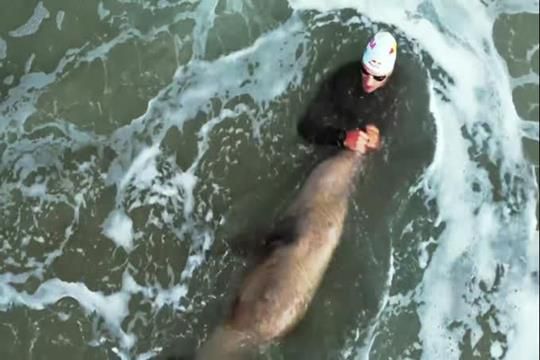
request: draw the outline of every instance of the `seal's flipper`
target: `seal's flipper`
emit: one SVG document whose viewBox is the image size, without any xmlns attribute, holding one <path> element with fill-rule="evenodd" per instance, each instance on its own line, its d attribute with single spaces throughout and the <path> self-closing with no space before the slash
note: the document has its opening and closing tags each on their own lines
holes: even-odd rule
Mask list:
<svg viewBox="0 0 540 360">
<path fill-rule="evenodd" d="M 237 255 L 247 259 L 259 261 L 272 253 L 278 247 L 287 245 L 294 241 L 296 234 L 296 220 L 293 216 L 283 218 L 277 222 L 270 228 L 261 227 L 239 234 L 227 241 L 231 250 Z"/>
<path fill-rule="evenodd" d="M 276 223 L 273 228 L 266 236 L 264 240 L 264 251 L 268 253 L 272 251 L 277 247 L 287 245 L 294 241 L 296 237 L 296 229 L 297 223 L 296 218 L 290 216 L 283 218 Z"/>
<path fill-rule="evenodd" d="M 267 237 L 270 229 L 264 228 L 255 228 L 257 229 L 242 232 L 226 240 L 230 250 L 236 255 L 240 257 L 245 258 L 259 257 L 264 250 Z"/>
</svg>

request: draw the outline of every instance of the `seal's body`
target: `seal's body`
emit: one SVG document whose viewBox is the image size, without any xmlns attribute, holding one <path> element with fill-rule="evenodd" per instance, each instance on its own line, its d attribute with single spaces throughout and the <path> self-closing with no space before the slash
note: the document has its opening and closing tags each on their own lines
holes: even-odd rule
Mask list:
<svg viewBox="0 0 540 360">
<path fill-rule="evenodd" d="M 339 242 L 347 212 L 348 200 L 356 174 L 360 166 L 362 156 L 354 152 L 344 150 L 322 162 L 312 172 L 292 205 L 288 209 L 280 224 L 286 224 L 286 231 L 277 227 L 277 234 L 269 237 L 273 247 L 269 255 L 248 274 L 233 304 L 230 315 L 223 325 L 217 329 L 197 355 L 197 360 L 242 359 L 244 355 L 284 335 L 295 326 L 304 315 L 318 287 Z"/>
</svg>

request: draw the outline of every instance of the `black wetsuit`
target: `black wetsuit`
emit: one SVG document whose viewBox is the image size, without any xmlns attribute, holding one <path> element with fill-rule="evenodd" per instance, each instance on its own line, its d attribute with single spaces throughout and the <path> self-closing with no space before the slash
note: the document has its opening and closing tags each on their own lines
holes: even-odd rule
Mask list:
<svg viewBox="0 0 540 360">
<path fill-rule="evenodd" d="M 397 101 L 392 89 L 392 79 L 384 86 L 370 94 L 364 92 L 362 86 L 362 74 L 361 61 L 346 64 L 342 67 L 323 83 L 317 95 L 298 124 L 298 133 L 309 142 L 321 145 L 331 145 L 342 147 L 348 130 L 359 129 L 365 129 L 366 125 L 371 124 L 375 125 L 383 135 L 389 121 L 388 114 L 395 113 L 392 109 Z"/>
</svg>

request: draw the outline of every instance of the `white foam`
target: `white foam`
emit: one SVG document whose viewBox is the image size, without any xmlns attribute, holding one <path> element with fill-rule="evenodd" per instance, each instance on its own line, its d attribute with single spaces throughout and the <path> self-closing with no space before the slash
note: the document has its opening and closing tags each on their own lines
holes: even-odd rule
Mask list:
<svg viewBox="0 0 540 360">
<path fill-rule="evenodd" d="M 495 7 L 497 11 L 496 14 L 505 13 L 511 14 L 522 13 L 527 13 L 538 14 L 540 3 L 538 0 L 510 0 L 502 2 L 495 2 L 490 5 Z"/>
<path fill-rule="evenodd" d="M 6 85 L 11 85 L 13 83 L 14 79 L 14 75 L 9 75 L 4 79 L 3 83 Z M 1 48 L 1 43 L 0 46 Z M 0 58 L 1 60 L 1 55 Z M 1 38 L 0 40 L 1 42 Z"/>
<path fill-rule="evenodd" d="M 149 360 L 153 359 L 159 355 L 162 351 L 162 348 L 160 347 L 153 349 L 150 351 L 140 354 L 137 355 L 136 359 L 139 360 Z"/>
<path fill-rule="evenodd" d="M 46 195 L 47 191 L 47 184 L 45 183 L 36 183 L 28 187 L 26 187 L 22 189 L 24 195 L 30 197 L 42 197 Z"/>
<path fill-rule="evenodd" d="M 152 301 L 156 309 L 160 309 L 164 305 L 172 305 L 177 309 L 183 310 L 179 303 L 187 293 L 187 288 L 183 285 L 177 285 L 168 289 L 163 289 L 159 287 L 148 287 L 137 284 L 129 272 L 125 270 L 122 280 L 122 287 L 120 291 L 108 294 L 88 289 L 85 284 L 77 282 L 68 282 L 57 279 L 51 279 L 42 283 L 33 294 L 18 291 L 9 284 L 22 284 L 28 280 L 29 274 L 0 274 L 0 309 L 4 311 L 14 306 L 24 306 L 30 309 L 42 310 L 65 298 L 71 298 L 77 301 L 89 316 L 97 315 L 103 319 L 111 333 L 119 339 L 119 347 L 115 347 L 115 352 L 122 358 L 130 359 L 130 350 L 138 340 L 135 335 L 124 330 L 121 325 L 129 314 L 129 303 L 132 295 L 141 294 Z M 160 347 L 138 355 L 138 358 L 147 358 L 160 352 Z M 68 314 L 62 312 L 58 314 L 60 320 L 65 321 L 70 318 Z M 104 338 L 100 339 L 97 344 L 103 343 Z"/>
<path fill-rule="evenodd" d="M 505 359 L 513 359 L 534 360 L 539 358 L 539 347 L 534 345 L 539 343 L 538 335 L 540 332 L 538 314 L 540 303 L 539 304 L 538 284 L 533 281 L 532 277 L 527 277 L 513 287 L 511 292 L 505 297 L 511 310 L 510 317 L 506 320 L 509 324 L 510 329 L 507 333 L 508 338 L 507 343 L 508 349 Z"/>
<path fill-rule="evenodd" d="M 323 12 L 344 8 L 353 8 L 372 20 L 395 25 L 432 57 L 435 62 L 453 81 L 434 79 L 429 81 L 430 107 L 437 124 L 437 143 L 433 161 L 424 176 L 426 193 L 435 199 L 439 210 L 438 221 L 445 224 L 445 230 L 436 241 L 437 245 L 415 296 L 421 328 L 419 335 L 422 346 L 422 359 L 459 359 L 460 346 L 468 329 L 471 335 L 471 347 L 475 346 L 484 334 L 480 325 L 476 320 L 494 307 L 502 326 L 498 328 L 508 337 L 509 350 L 505 359 L 538 359 L 538 287 L 531 282 L 529 274 L 522 265 L 524 260 L 520 254 L 528 254 L 526 263 L 538 263 L 538 257 L 523 239 L 523 224 L 535 224 L 535 203 L 537 191 L 523 155 L 520 137 L 522 125 L 512 102 L 512 80 L 507 72 L 505 63 L 497 54 L 492 38 L 492 29 L 495 18 L 502 11 L 525 9 L 538 13 L 538 8 L 531 10 L 531 2 L 510 2 L 504 5 L 485 6 L 481 2 L 453 1 L 451 7 L 446 1 L 371 1 L 339 0 L 333 1 L 289 0 L 295 10 L 315 9 Z M 493 163 L 500 163 L 499 175 L 502 179 L 507 170 L 526 184 L 522 186 L 511 184 L 519 190 L 503 185 L 507 202 L 495 202 L 493 198 L 494 185 L 488 171 L 471 158 L 470 151 L 486 146 L 486 154 Z M 504 263 L 510 271 L 503 278 L 497 292 L 488 296 L 479 287 L 480 281 L 488 288 L 495 283 L 497 267 Z M 519 212 L 511 217 L 507 206 L 515 191 L 525 194 Z M 490 132 L 473 131 L 480 123 L 490 127 Z M 534 139 L 534 125 L 527 131 Z M 472 183 L 477 183 L 479 191 L 472 191 Z M 427 264 L 425 253 L 420 259 L 422 264 Z M 526 327 L 526 318 L 535 319 L 531 323 Z M 463 136 L 464 131 L 471 135 L 472 139 Z"/>
<path fill-rule="evenodd" d="M 429 262 L 430 258 L 429 254 L 428 249 L 427 249 L 429 245 L 435 243 L 434 239 L 429 239 L 431 240 L 421 242 L 418 247 L 418 261 L 420 268 L 425 269 L 427 266 Z"/>
<path fill-rule="evenodd" d="M 144 286 L 140 285 L 136 282 L 128 271 L 125 271 L 123 275 L 123 290 L 128 293 L 133 294 L 141 294 L 146 298 L 151 300 L 154 309 L 160 309 L 166 305 L 171 305 L 176 309 L 185 310 L 180 305 L 182 299 L 185 298 L 188 292 L 188 288 L 186 284 L 178 284 L 164 290 L 160 285 L 150 286 Z"/>
<path fill-rule="evenodd" d="M 1 36 L 0 38 L 0 60 L 3 60 L 7 55 L 7 45 L 4 39 L 3 40 Z"/>
<path fill-rule="evenodd" d="M 32 53 L 28 59 L 25 65 L 25 73 L 29 73 L 32 67 L 33 62 L 35 58 L 35 53 Z"/>
<path fill-rule="evenodd" d="M 39 92 L 55 80 L 55 76 L 42 73 L 32 73 L 24 75 L 20 78 L 18 86 L 10 89 L 6 100 L 0 103 L 0 113 L 10 113 L 9 121 L 4 121 L 0 122 L 0 133 L 3 133 L 8 126 L 21 126 L 31 114 L 35 113 L 35 104 L 37 100 Z"/>
<path fill-rule="evenodd" d="M 507 343 L 508 349 L 505 358 L 509 360 L 514 359 L 535 360 L 540 357 L 539 348 L 540 321 L 538 313 L 540 308 L 538 279 L 539 269 L 539 248 L 540 244 L 539 233 L 537 229 L 536 216 L 536 210 L 534 204 L 531 204 L 529 211 L 531 217 L 530 228 L 530 235 L 527 240 L 527 255 L 526 262 L 527 266 L 525 276 L 524 276 L 516 269 L 508 285 L 509 290 L 507 294 L 502 295 L 500 301 L 506 301 L 506 308 L 509 309 L 507 317 L 502 325 L 503 329 L 507 332 L 508 339 Z"/>
<path fill-rule="evenodd" d="M 153 306 L 158 309 L 166 305 L 173 305 L 176 309 L 183 298 L 187 295 L 188 291 L 188 287 L 184 284 L 180 284 L 168 289 L 161 289 L 157 294 L 153 303 Z"/>
<path fill-rule="evenodd" d="M 105 19 L 106 17 L 110 15 L 110 10 L 106 9 L 103 4 L 103 2 L 101 2 L 98 4 L 98 8 L 97 10 L 100 21 L 101 20 Z"/>
<path fill-rule="evenodd" d="M 128 293 L 122 291 L 108 295 L 99 292 L 91 291 L 84 283 L 71 282 L 67 282 L 57 279 L 51 279 L 41 284 L 33 294 L 29 294 L 25 292 L 17 292 L 12 287 L 0 282 L 2 293 L 0 300 L 0 305 L 10 304 L 23 305 L 31 309 L 38 310 L 42 310 L 64 298 L 74 298 L 88 314 L 96 313 L 104 319 L 109 328 L 120 340 L 122 348 L 128 350 L 134 345 L 136 339 L 134 335 L 125 333 L 121 326 L 122 322 L 129 312 L 128 307 L 130 297 Z"/>
<path fill-rule="evenodd" d="M 200 234 L 198 238 L 194 239 L 193 243 L 190 250 L 190 254 L 187 260 L 186 265 L 184 269 L 181 274 L 181 279 L 186 280 L 192 277 L 194 271 L 198 267 L 204 262 L 205 254 L 209 249 L 213 241 L 213 237 L 209 233 L 205 232 Z"/>
<path fill-rule="evenodd" d="M 488 107 L 478 99 L 477 88 L 486 86 L 485 79 L 501 79 L 488 85 L 494 87 L 496 99 L 508 99 L 490 123 L 496 131 L 473 140 L 479 142 L 491 136 L 501 143 L 489 142 L 490 157 L 502 150 L 508 154 L 507 161 L 519 163 L 522 158 L 519 142 L 519 121 L 507 92 L 501 92 L 501 84 L 514 85 L 515 81 L 497 66 L 489 69 L 493 59 L 476 53 L 485 39 L 490 44 L 492 18 L 486 17 L 480 2 L 468 3 L 458 1 L 451 8 L 446 2 L 432 2 L 435 14 L 446 21 L 438 23 L 423 16 L 415 17 L 421 1 L 365 1 L 347 0 L 325 1 L 291 0 L 294 9 L 315 8 L 322 10 L 352 7 L 376 20 L 394 24 L 419 43 L 455 81 L 454 85 L 431 81 L 431 108 L 437 120 L 437 150 L 434 162 L 426 174 L 426 189 L 431 189 L 441 209 L 440 220 L 447 229 L 437 241 L 439 246 L 430 263 L 425 252 L 421 259 L 428 269 L 418 296 L 397 294 L 383 300 L 404 307 L 416 301 L 426 304 L 419 311 L 422 328 L 421 339 L 425 358 L 438 358 L 438 345 L 460 352 L 457 345 L 463 338 L 463 329 L 452 331 L 445 328 L 453 319 L 463 320 L 472 330 L 472 345 L 483 335 L 473 318 L 490 304 L 481 304 L 477 309 L 459 295 L 469 295 L 457 278 L 473 274 L 490 286 L 495 280 L 493 269 L 504 249 L 497 240 L 501 210 L 490 198 L 492 187 L 486 173 L 471 163 L 467 150 L 472 141 L 463 139 L 460 131 L 475 124 Z M 157 162 L 161 139 L 173 123 L 180 128 L 200 111 L 207 111 L 210 100 L 214 96 L 224 100 L 247 93 L 261 110 L 277 96 L 302 82 L 302 71 L 308 62 L 305 50 L 297 60 L 296 51 L 300 45 L 312 46 L 306 40 L 305 28 L 295 13 L 292 18 L 275 30 L 263 35 L 249 47 L 210 61 L 197 60 L 179 68 L 172 82 L 150 102 L 146 113 L 112 135 L 109 143 L 121 156 L 110 168 L 108 183 L 118 185 L 117 210 L 111 212 L 102 229 L 118 246 L 132 249 L 134 238 L 132 221 L 120 207 L 129 188 L 150 189 L 159 195 L 132 204 L 166 204 L 163 198 L 173 198 L 184 203 L 184 217 L 193 221 L 196 206 L 194 193 L 198 180 L 199 165 L 209 147 L 209 140 L 215 128 L 225 120 L 232 121 L 243 113 L 253 117 L 256 112 L 246 106 L 222 111 L 208 121 L 197 134 L 198 148 L 196 159 L 187 171 L 175 171 L 171 183 L 159 181 Z M 138 285 L 126 271 L 121 292 L 108 295 L 89 291 L 84 284 L 48 281 L 33 295 L 17 293 L 8 283 L 24 283 L 28 276 L 0 276 L 0 307 L 36 302 L 32 306 L 43 308 L 61 296 L 84 298 L 80 304 L 90 312 L 95 311 L 108 319 L 107 323 L 122 340 L 118 355 L 126 358 L 124 349 L 132 346 L 135 338 L 121 330 L 121 321 L 126 315 L 130 294 L 141 293 L 158 307 L 168 304 L 178 305 L 188 293 L 190 277 L 204 263 L 205 255 L 213 240 L 213 233 L 196 235 L 180 283 L 166 289 Z M 21 79 L 20 85 L 10 90 L 9 97 L 1 106 L 20 127 L 35 110 L 34 105 L 41 91 L 58 78 L 68 63 L 74 66 L 106 57 L 111 49 L 137 36 L 144 37 L 135 30 L 128 30 L 93 49 L 69 50 L 52 74 L 29 74 Z M 539 303 L 537 289 L 531 280 L 513 282 L 513 277 L 502 285 L 501 298 L 508 298 L 505 304 L 501 300 L 493 301 L 503 315 L 499 328 L 516 343 L 509 353 L 521 357 L 519 346 L 538 349 L 538 323 L 529 321 Z M 211 17 L 198 20 L 193 34 L 195 59 L 204 59 L 207 35 L 214 17 L 217 1 L 200 1 L 197 12 Z M 41 163 L 28 152 L 14 162 L 14 170 L 24 179 Z M 137 135 L 146 134 L 158 128 L 157 123 L 165 130 L 153 132 L 152 147 L 140 148 Z M 47 183 L 37 183 L 25 189 L 27 195 L 43 197 Z M 538 239 L 535 244 L 529 243 L 527 264 L 538 262 Z M 483 36 L 473 37 L 454 30 L 465 25 Z M 467 188 L 475 180 L 482 185 L 481 193 L 473 194 Z M 505 269 L 515 269 L 515 278 L 526 277 L 516 264 L 508 263 Z M 100 3 L 97 10 L 101 21 L 111 13 Z M 33 24 L 24 31 L 37 31 L 44 19 L 36 18 Z M 527 124 L 525 133 L 537 138 L 538 128 Z M 452 99 L 452 105 L 440 100 L 436 88 Z M 439 32 L 442 25 L 459 37 L 449 37 Z M 261 64 L 253 76 L 249 75 L 248 64 Z M 82 193 L 76 200 L 77 209 L 85 203 Z M 114 309 L 101 309 L 109 299 Z M 462 262 L 468 256 L 474 258 L 474 264 Z M 508 8 L 517 2 L 507 2 L 499 6 Z M 520 80 L 534 83 L 534 75 Z M 0 132 L 12 121 L 0 123 Z M 56 20 L 60 30 L 62 22 L 58 12 Z M 497 352 L 497 347 L 505 344 L 494 343 L 491 350 Z M 172 215 L 165 210 L 164 217 L 172 221 Z M 214 218 L 209 211 L 204 221 Z M 456 358 L 456 353 L 448 352 L 449 358 Z M 0 39 L 0 61 L 2 57 L 2 39 Z M 167 2 L 159 2 L 161 7 L 170 6 Z M 514 289 L 517 295 L 506 297 Z M 4 44 L 4 59 L 8 49 Z M 72 230 L 66 229 L 67 239 Z"/>
<path fill-rule="evenodd" d="M 105 222 L 102 226 L 103 230 L 103 234 L 116 243 L 117 246 L 121 246 L 127 251 L 131 251 L 133 247 L 133 222 L 123 211 L 119 210 L 113 210 L 109 215 Z"/>
<path fill-rule="evenodd" d="M 123 190 L 128 184 L 133 183 L 143 187 L 149 187 L 152 181 L 158 173 L 155 162 L 156 157 L 159 153 L 159 147 L 156 145 L 154 146 L 143 149 L 131 163 L 129 168 L 123 176 L 119 184 L 120 186 L 120 190 Z"/>
<path fill-rule="evenodd" d="M 13 37 L 21 37 L 28 36 L 37 32 L 42 23 L 45 19 L 49 18 L 50 14 L 43 4 L 43 2 L 39 2 L 35 8 L 33 13 L 31 17 L 27 21 L 27 22 L 15 30 L 9 32 L 9 35 Z"/>
<path fill-rule="evenodd" d="M 540 140 L 540 127 L 538 122 L 530 121 L 522 121 L 521 123 L 521 127 L 522 135 L 527 138 L 528 138 L 537 142 Z"/>
<path fill-rule="evenodd" d="M 61 10 L 59 12 L 58 10 L 56 17 L 56 22 L 57 28 L 60 32 L 62 29 L 63 21 L 65 16 L 65 12 Z"/>
<path fill-rule="evenodd" d="M 303 66 L 308 62 L 304 51 L 299 57 L 296 50 L 306 40 L 301 32 L 302 24 L 298 18 L 294 17 L 279 28 L 264 35 L 251 46 L 224 56 L 211 62 L 194 60 L 188 65 L 177 70 L 173 83 L 161 90 L 155 98 L 150 100 L 146 113 L 134 120 L 130 124 L 119 129 L 112 135 L 111 141 L 115 148 L 122 156 L 114 161 L 109 169 L 107 182 L 117 184 L 118 190 L 116 203 L 119 208 L 129 185 L 139 189 L 151 189 L 152 195 L 145 199 L 145 203 L 165 204 L 166 198 L 182 205 L 186 224 L 190 224 L 195 203 L 194 190 L 198 182 L 198 168 L 209 147 L 208 142 L 213 128 L 225 120 L 234 121 L 239 115 L 254 112 L 244 104 L 237 105 L 234 109 L 223 109 L 202 126 L 198 134 L 197 154 L 189 169 L 183 171 L 173 164 L 176 173 L 166 181 L 157 180 L 156 158 L 160 156 L 159 144 L 169 128 L 176 126 L 181 130 L 184 122 L 192 120 L 202 110 L 208 111 L 211 98 L 218 97 L 225 100 L 248 93 L 261 108 L 290 87 L 301 83 Z M 152 146 L 135 150 L 130 139 L 139 132 L 155 126 L 158 122 L 162 130 L 157 132 Z M 191 255 L 188 261 L 188 269 L 183 275 L 192 274 L 195 268 L 201 264 L 204 257 L 201 253 Z M 261 68 L 251 75 L 249 64 L 261 64 Z M 198 6 L 212 8 L 212 3 L 207 1 Z M 140 206 L 141 202 L 134 201 L 130 207 Z M 196 35 L 202 38 L 206 36 L 203 30 Z M 265 59 L 275 57 L 276 61 L 268 63 Z M 108 53 L 103 48 L 95 54 Z M 116 46 L 111 40 L 107 46 Z M 279 80 L 273 75 L 280 72 Z M 133 153 L 137 153 L 134 159 L 130 158 Z M 258 124 L 262 124 L 262 119 L 257 119 Z M 243 84 L 244 80 L 250 78 L 249 82 Z"/>
<path fill-rule="evenodd" d="M 187 218 L 192 212 L 195 206 L 194 194 L 193 191 L 197 182 L 197 177 L 193 173 L 189 172 L 182 172 L 177 174 L 176 174 L 172 181 L 176 185 L 183 190 L 184 196 L 184 213 Z"/>
<path fill-rule="evenodd" d="M 503 354 L 503 348 L 500 342 L 496 341 L 491 344 L 490 352 L 491 356 L 493 359 L 497 359 L 501 357 Z"/>
<path fill-rule="evenodd" d="M 212 210 L 209 210 L 206 215 L 205 217 L 205 221 L 208 222 L 210 222 L 213 218 L 213 214 Z"/>
<path fill-rule="evenodd" d="M 201 0 L 196 10 L 195 17 L 197 20 L 193 30 L 193 58 L 196 59 L 203 57 L 206 52 L 206 43 L 208 39 L 208 32 L 213 26 L 215 18 L 215 10 L 219 0 Z"/>
</svg>

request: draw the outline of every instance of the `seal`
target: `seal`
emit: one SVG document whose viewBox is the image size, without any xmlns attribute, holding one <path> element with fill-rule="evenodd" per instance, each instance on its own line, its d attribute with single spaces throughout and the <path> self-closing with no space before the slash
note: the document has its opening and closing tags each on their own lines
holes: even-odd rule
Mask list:
<svg viewBox="0 0 540 360">
<path fill-rule="evenodd" d="M 276 230 L 270 233 L 266 239 L 271 250 L 246 276 L 233 302 L 231 311 L 223 324 L 215 330 L 208 340 L 199 350 L 196 356 L 196 360 L 233 360 L 244 359 L 259 348 L 286 335 L 302 319 L 319 286 L 341 237 L 344 222 L 347 214 L 348 200 L 358 173 L 361 168 L 363 156 L 359 153 L 347 150 L 342 150 L 317 165 L 308 177 L 302 188 L 277 225 Z"/>
</svg>

